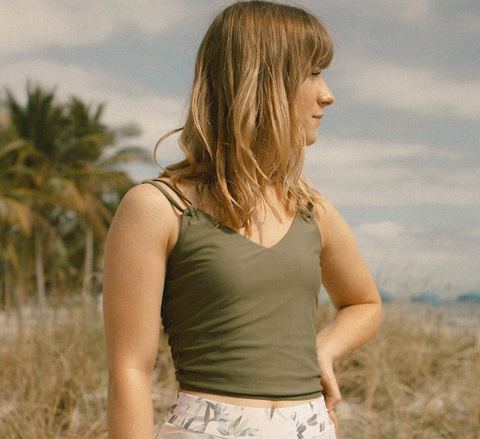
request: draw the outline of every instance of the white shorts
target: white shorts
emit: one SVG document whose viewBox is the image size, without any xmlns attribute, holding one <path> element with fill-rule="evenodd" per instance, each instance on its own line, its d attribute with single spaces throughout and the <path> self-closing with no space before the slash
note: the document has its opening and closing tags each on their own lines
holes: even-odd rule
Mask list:
<svg viewBox="0 0 480 439">
<path fill-rule="evenodd" d="M 335 427 L 326 409 L 323 396 L 311 402 L 291 407 L 272 409 L 254 408 L 221 403 L 183 393 L 177 391 L 177 397 L 155 439 L 212 439 L 217 438 L 232 439 L 236 438 L 249 439 L 336 439 Z"/>
</svg>

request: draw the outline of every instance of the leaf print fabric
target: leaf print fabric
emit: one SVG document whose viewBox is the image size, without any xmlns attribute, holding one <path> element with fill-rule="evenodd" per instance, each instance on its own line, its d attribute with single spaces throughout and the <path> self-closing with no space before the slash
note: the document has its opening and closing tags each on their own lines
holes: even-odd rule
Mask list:
<svg viewBox="0 0 480 439">
<path fill-rule="evenodd" d="M 177 398 L 155 439 L 213 439 L 217 438 L 230 439 L 336 439 L 335 428 L 326 409 L 323 397 L 308 403 L 286 408 L 264 409 L 231 405 L 193 396 L 182 392 L 177 392 Z"/>
</svg>

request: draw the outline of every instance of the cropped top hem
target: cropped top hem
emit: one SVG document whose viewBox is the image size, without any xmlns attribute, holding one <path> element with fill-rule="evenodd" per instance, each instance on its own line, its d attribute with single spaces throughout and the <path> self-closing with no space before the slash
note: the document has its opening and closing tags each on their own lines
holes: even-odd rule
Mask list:
<svg viewBox="0 0 480 439">
<path fill-rule="evenodd" d="M 202 388 L 200 387 L 188 385 L 183 385 L 180 387 L 180 391 L 188 391 L 204 393 L 212 396 L 216 395 L 229 397 L 249 399 L 259 400 L 286 401 L 306 400 L 315 399 L 321 397 L 323 394 L 322 390 L 306 394 L 294 395 L 296 394 L 284 395 L 256 395 L 240 393 L 219 391 L 212 392 L 211 389 Z"/>
</svg>

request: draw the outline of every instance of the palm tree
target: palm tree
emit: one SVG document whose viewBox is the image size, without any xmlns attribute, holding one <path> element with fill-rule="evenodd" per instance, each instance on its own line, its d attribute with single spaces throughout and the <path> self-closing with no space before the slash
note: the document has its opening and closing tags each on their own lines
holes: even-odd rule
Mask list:
<svg viewBox="0 0 480 439">
<path fill-rule="evenodd" d="M 60 136 L 64 120 L 62 107 L 54 103 L 54 91 L 46 92 L 39 85 L 33 86 L 27 85 L 27 101 L 24 107 L 19 104 L 12 92 L 7 89 L 7 98 L 5 103 L 17 138 L 25 143 L 30 153 L 22 156 L 22 166 L 29 170 L 16 179 L 17 185 L 30 195 L 28 202 L 30 210 L 34 213 L 33 222 L 34 253 L 38 303 L 42 313 L 46 303 L 44 261 L 45 245 L 46 239 L 52 235 L 49 221 L 49 217 L 58 203 L 79 210 L 83 201 L 74 184 L 56 175 L 56 165 L 60 156 Z"/>
<path fill-rule="evenodd" d="M 23 200 L 23 191 L 15 186 L 15 176 L 21 173 L 22 168 L 19 164 L 19 159 L 28 147 L 23 141 L 14 138 L 11 122 L 6 115 L 0 114 L 0 268 L 3 275 L 0 279 L 0 289 L 4 293 L 0 295 L 1 301 L 7 310 L 11 307 L 12 299 L 12 292 L 19 312 L 19 337 L 23 335 L 23 314 L 20 309 L 25 295 L 23 289 L 25 284 L 23 273 L 21 269 L 16 245 L 19 240 L 23 240 L 31 234 L 33 214 Z"/>
<path fill-rule="evenodd" d="M 67 109 L 67 121 L 60 163 L 60 175 L 74 182 L 84 200 L 84 209 L 78 212 L 78 218 L 85 235 L 84 265 L 82 287 L 82 300 L 86 301 L 90 288 L 94 272 L 95 246 L 95 238 L 102 240 L 105 236 L 112 217 L 112 212 L 108 207 L 108 199 L 115 198 L 119 200 L 133 183 L 122 167 L 128 161 L 148 160 L 143 149 L 133 147 L 116 150 L 115 145 L 121 136 L 127 135 L 131 137 L 137 135 L 139 131 L 124 128 L 113 130 L 108 128 L 102 121 L 105 105 L 101 104 L 97 105 L 87 104 L 77 97 L 72 97 Z"/>
<path fill-rule="evenodd" d="M 42 311 L 46 302 L 46 280 L 54 282 L 58 273 L 65 269 L 76 278 L 83 270 L 82 299 L 86 301 L 94 272 L 95 261 L 101 260 L 101 246 L 94 244 L 103 240 L 117 204 L 123 195 L 133 184 L 123 167 L 127 161 L 151 161 L 144 150 L 138 147 L 118 148 L 117 144 L 122 137 L 138 135 L 138 130 L 128 127 L 112 130 L 102 122 L 104 105 L 85 104 L 80 98 L 72 97 L 67 105 L 61 106 L 55 103 L 53 91 L 46 91 L 39 86 L 27 85 L 27 102 L 22 107 L 11 91 L 7 90 L 6 108 L 9 118 L 9 135 L 12 140 L 3 148 L 6 157 L 8 150 L 16 151 L 14 169 L 9 171 L 10 185 L 22 198 L 16 208 L 28 210 L 33 242 L 38 303 Z M 71 262 L 67 268 L 58 261 L 59 254 L 66 255 L 62 259 Z M 20 217 L 9 216 L 13 223 L 20 221 Z M 83 251 L 83 263 L 78 260 L 79 251 Z M 45 272 L 45 260 L 48 260 L 49 272 Z M 82 264 L 84 269 L 76 271 Z"/>
</svg>

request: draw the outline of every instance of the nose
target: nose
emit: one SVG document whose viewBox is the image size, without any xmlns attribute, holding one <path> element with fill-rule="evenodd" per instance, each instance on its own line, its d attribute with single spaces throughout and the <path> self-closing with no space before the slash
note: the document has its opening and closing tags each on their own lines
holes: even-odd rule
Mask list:
<svg viewBox="0 0 480 439">
<path fill-rule="evenodd" d="M 333 94 L 325 82 L 322 77 L 322 82 L 320 86 L 320 92 L 318 98 L 319 104 L 323 107 L 328 106 L 333 104 L 335 100 L 335 98 Z"/>
</svg>

